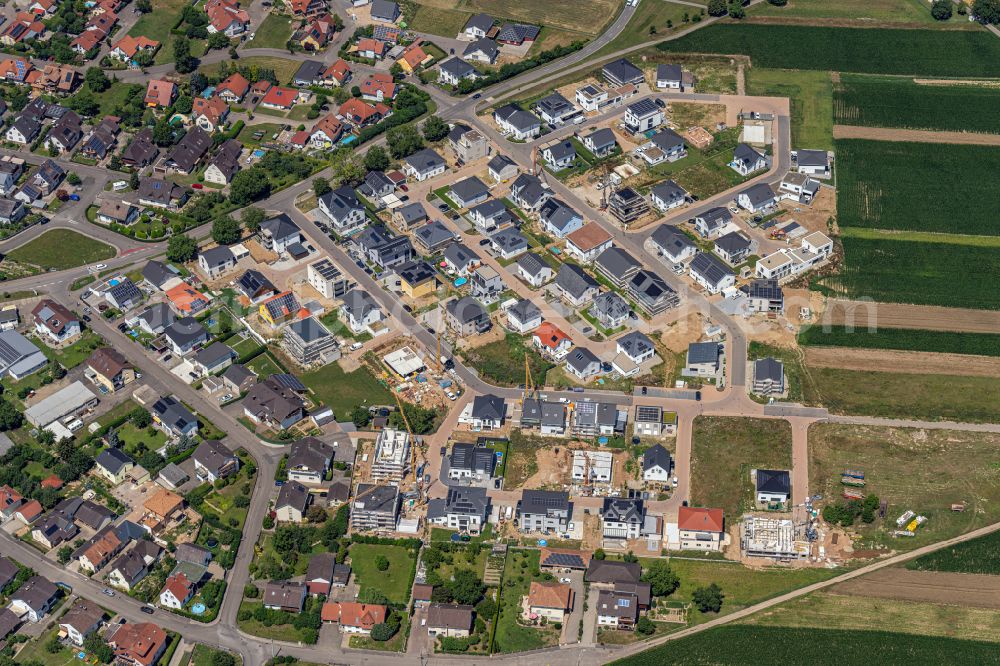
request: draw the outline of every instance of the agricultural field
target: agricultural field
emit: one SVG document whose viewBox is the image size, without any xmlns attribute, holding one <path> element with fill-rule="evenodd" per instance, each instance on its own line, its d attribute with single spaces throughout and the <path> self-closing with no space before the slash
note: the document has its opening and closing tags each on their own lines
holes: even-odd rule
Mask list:
<svg viewBox="0 0 1000 666">
<path fill-rule="evenodd" d="M 172 52 L 172 38 L 171 31 L 178 20 L 183 9 L 189 3 L 185 0 L 153 0 L 152 5 L 153 11 L 140 16 L 128 33 L 129 37 L 143 36 L 161 42 L 160 51 Z"/>
<path fill-rule="evenodd" d="M 715 666 L 741 666 L 748 663 L 747 655 L 767 655 L 768 663 L 825 664 L 835 663 L 839 666 L 909 666 L 920 663 L 983 664 L 992 661 L 996 654 L 996 645 L 992 643 L 947 637 L 894 633 L 879 631 L 747 626 L 723 626 L 664 644 L 627 658 L 612 662 L 615 666 L 626 666 L 711 664 Z"/>
<path fill-rule="evenodd" d="M 892 418 L 910 418 L 934 421 L 941 420 L 976 423 L 987 423 L 1000 421 L 1000 403 L 994 398 L 1000 390 L 1000 378 L 985 376 L 965 376 L 942 374 L 921 374 L 869 371 L 833 368 L 808 367 L 807 371 L 815 396 L 811 404 L 820 404 L 836 414 L 852 414 Z"/>
<path fill-rule="evenodd" d="M 816 279 L 815 285 L 829 288 L 832 295 L 856 299 L 868 298 L 875 301 L 989 310 L 1000 309 L 1000 296 L 993 276 L 1000 275 L 1000 255 L 995 248 L 946 243 L 916 242 L 886 238 L 875 239 L 855 237 L 845 234 L 842 238 L 845 260 L 838 275 Z M 961 266 L 976 267 L 976 270 L 957 270 Z M 903 183 L 892 183 L 894 188 Z"/>
<path fill-rule="evenodd" d="M 833 85 L 829 72 L 797 70 L 780 70 L 754 67 L 747 70 L 747 94 L 757 96 L 789 97 L 790 102 L 792 141 L 792 148 L 833 150 Z"/>
<path fill-rule="evenodd" d="M 657 48 L 665 52 L 739 54 L 750 56 L 754 67 L 838 71 L 860 73 L 914 75 L 937 77 L 1000 77 L 1000 40 L 986 31 L 944 31 L 872 28 L 860 29 L 810 26 L 718 23 L 693 32 L 678 39 L 661 43 Z"/>
<path fill-rule="evenodd" d="M 930 81 L 920 84 L 908 78 L 843 74 L 834 89 L 834 120 L 836 124 L 925 130 L 1000 133 L 1000 116 L 995 112 L 1000 106 L 1000 88 L 972 85 L 944 85 Z"/>
<path fill-rule="evenodd" d="M 916 429 L 821 423 L 813 425 L 809 432 L 809 468 L 810 490 L 827 498 L 837 498 L 842 491 L 841 476 L 845 468 L 864 471 L 866 484 L 864 490 L 888 502 L 886 517 L 869 524 L 857 523 L 853 528 L 860 536 L 864 547 L 908 550 L 953 537 L 1000 520 L 1000 479 L 996 465 L 1000 435 L 993 433 Z M 897 528 L 895 520 L 908 509 L 929 518 L 913 538 L 893 538 L 890 533 Z M 965 502 L 967 508 L 962 512 L 951 511 L 951 505 Z"/>
<path fill-rule="evenodd" d="M 924 555 L 909 562 L 906 568 L 923 571 L 938 571 L 990 575 L 1000 575 L 1000 532 L 994 532 L 990 534 Z"/>
<path fill-rule="evenodd" d="M 733 520 L 752 506 L 753 485 L 750 479 L 750 469 L 791 469 L 791 426 L 787 421 L 732 417 L 714 417 L 698 416 L 694 422 L 691 466 L 692 506 L 723 508 L 728 520 Z"/>
<path fill-rule="evenodd" d="M 830 330 L 824 330 L 824 326 L 816 325 L 802 329 L 798 336 L 798 344 L 805 346 L 829 346 L 874 349 L 887 349 L 977 355 L 1000 356 L 1000 334 L 972 333 L 962 333 L 913 329 L 878 328 L 874 332 L 860 326 L 851 332 L 844 326 L 831 327 Z"/>
<path fill-rule="evenodd" d="M 904 600 L 899 600 L 822 592 L 816 592 L 753 615 L 739 623 L 748 625 L 865 631 L 878 626 L 892 627 L 905 634 L 1000 642 L 1000 621 L 995 610 Z"/>
<path fill-rule="evenodd" d="M 950 22 L 943 23 L 934 20 L 930 13 L 930 5 L 919 0 L 838 0 L 834 3 L 827 0 L 790 0 L 786 6 L 775 6 L 768 3 L 761 3 L 748 10 L 748 17 L 775 17 L 806 20 L 813 19 L 838 19 L 871 23 L 895 22 L 900 23 L 924 23 L 929 25 L 961 27 L 968 23 L 965 17 L 960 17 L 955 12 Z"/>
<path fill-rule="evenodd" d="M 968 172 L 972 166 L 982 174 L 1000 173 L 1000 148 L 986 146 L 855 140 L 838 140 L 835 145 L 838 177 L 837 198 L 838 222 L 841 227 L 856 227 L 979 235 L 1000 235 L 993 209 L 982 202 L 1000 200 L 1000 180 L 973 176 Z"/>
<path fill-rule="evenodd" d="M 91 263 L 109 259 L 115 256 L 116 250 L 111 246 L 69 229 L 53 229 L 8 253 L 4 259 L 34 266 L 43 271 L 53 270 L 63 270 Z"/>
</svg>

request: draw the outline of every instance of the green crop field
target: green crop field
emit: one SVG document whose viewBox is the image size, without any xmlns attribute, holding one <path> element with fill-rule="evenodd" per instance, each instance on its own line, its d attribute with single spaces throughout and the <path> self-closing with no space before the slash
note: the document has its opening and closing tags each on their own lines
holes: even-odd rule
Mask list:
<svg viewBox="0 0 1000 666">
<path fill-rule="evenodd" d="M 850 332 L 845 326 L 830 327 L 827 331 L 823 326 L 818 325 L 805 328 L 799 333 L 798 340 L 799 344 L 805 346 L 826 346 L 935 352 L 992 356 L 1000 356 L 1000 334 L 975 333 L 910 329 L 879 328 L 874 331 L 859 327 Z"/>
<path fill-rule="evenodd" d="M 919 84 L 909 79 L 895 77 L 843 74 L 834 90 L 834 119 L 836 124 L 930 130 L 1000 133 L 1000 115 L 996 111 L 1000 106 L 1000 88 L 965 85 L 933 85 Z"/>
<path fill-rule="evenodd" d="M 993 533 L 922 556 L 908 563 L 907 568 L 917 570 L 996 575 L 1000 575 L 1000 532 Z"/>
<path fill-rule="evenodd" d="M 955 12 L 949 22 L 938 22 L 931 17 L 929 4 L 920 0 L 791 0 L 786 6 L 776 6 L 769 3 L 759 3 L 747 11 L 749 17 L 773 17 L 811 20 L 816 19 L 862 20 L 869 21 L 907 23 L 924 23 L 938 27 L 964 27 L 968 25 L 967 18 Z"/>
<path fill-rule="evenodd" d="M 995 248 L 955 244 L 868 239 L 845 236 L 842 240 L 846 260 L 839 275 L 821 279 L 819 283 L 848 298 L 870 298 L 876 301 L 982 309 L 1000 309 L 1000 293 L 996 288 L 995 276 L 1000 275 L 1000 255 Z"/>
<path fill-rule="evenodd" d="M 1000 235 L 1000 227 L 996 223 L 995 208 L 983 203 L 1000 200 L 1000 179 L 985 176 L 1000 173 L 1000 147 L 859 140 L 837 140 L 836 147 L 838 179 L 837 196 L 838 223 L 843 227 L 853 227 L 940 232 L 976 235 Z"/>
<path fill-rule="evenodd" d="M 860 29 L 810 26 L 719 23 L 693 32 L 679 39 L 662 43 L 656 48 L 673 53 L 712 53 L 749 55 L 755 67 L 817 70 L 880 74 L 900 74 L 947 77 L 1000 77 L 1000 39 L 985 31 L 948 31 L 871 28 Z"/>
<path fill-rule="evenodd" d="M 915 664 L 949 664 L 953 666 L 992 663 L 996 661 L 996 643 L 876 631 L 862 631 L 749 626 L 723 626 L 663 644 L 652 649 L 611 663 L 619 666 L 690 665 L 740 666 L 757 663 L 820 664 L 835 664 L 839 666 L 869 666 L 874 663 L 883 666 L 911 666 Z"/>
</svg>

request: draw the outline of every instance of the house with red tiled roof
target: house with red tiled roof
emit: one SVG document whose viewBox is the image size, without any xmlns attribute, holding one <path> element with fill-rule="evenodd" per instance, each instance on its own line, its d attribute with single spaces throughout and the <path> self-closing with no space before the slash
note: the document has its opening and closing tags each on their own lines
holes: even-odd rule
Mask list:
<svg viewBox="0 0 1000 666">
<path fill-rule="evenodd" d="M 15 44 L 40 38 L 46 30 L 45 24 L 37 18 L 35 14 L 28 12 L 19 12 L 15 17 L 0 34 L 0 44 L 11 46 Z"/>
<path fill-rule="evenodd" d="M 293 148 L 298 149 L 304 149 L 309 143 L 311 134 L 309 130 L 302 130 L 294 133 L 288 140 L 288 145 Z"/>
<path fill-rule="evenodd" d="M 230 104 L 235 104 L 241 102 L 246 95 L 250 88 L 250 82 L 238 72 L 230 75 L 216 86 L 215 94 Z"/>
<path fill-rule="evenodd" d="M 167 642 L 167 633 L 156 624 L 140 622 L 130 622 L 125 624 L 121 624 L 104 638 L 115 651 L 115 655 L 122 663 L 134 666 L 154 666 L 166 650 Z"/>
<path fill-rule="evenodd" d="M 18 508 L 24 503 L 24 498 L 18 491 L 7 485 L 0 486 L 0 521 L 5 522 L 13 517 Z"/>
<path fill-rule="evenodd" d="M 43 513 L 43 507 L 37 500 L 33 499 L 24 503 L 16 510 L 14 515 L 25 525 L 30 525 L 36 521 Z"/>
<path fill-rule="evenodd" d="M 574 595 L 571 587 L 566 584 L 554 582 L 544 582 L 532 581 L 529 588 L 528 603 L 529 612 L 540 617 L 544 617 L 550 622 L 562 622 L 565 614 L 572 611 Z"/>
<path fill-rule="evenodd" d="M 353 602 L 328 602 L 323 605 L 321 612 L 322 622 L 339 623 L 341 631 L 345 633 L 364 634 L 369 634 L 374 626 L 385 621 L 387 610 L 385 606 L 372 604 L 365 604 Z"/>
<path fill-rule="evenodd" d="M 145 103 L 147 107 L 154 108 L 165 108 L 170 106 L 177 97 L 177 88 L 174 83 L 164 80 L 154 79 L 149 81 L 145 97 Z"/>
<path fill-rule="evenodd" d="M 298 98 L 298 91 L 294 89 L 276 86 L 272 86 L 267 92 L 261 100 L 260 105 L 266 108 L 278 110 L 290 110 L 295 104 Z"/>
<path fill-rule="evenodd" d="M 677 526 L 679 534 L 680 550 L 720 551 L 725 542 L 724 526 L 724 513 L 722 509 L 687 507 L 683 506 L 679 508 Z"/>
<path fill-rule="evenodd" d="M 412 73 L 419 67 L 428 61 L 432 59 L 422 48 L 418 40 L 408 46 L 404 51 L 398 62 L 405 72 Z"/>
<path fill-rule="evenodd" d="M 107 34 L 96 30 L 84 30 L 70 42 L 70 46 L 78 55 L 83 55 L 92 49 L 98 47 Z"/>
<path fill-rule="evenodd" d="M 288 4 L 294 16 L 303 17 L 307 17 L 316 16 L 327 11 L 327 6 L 325 0 L 290 0 Z"/>
<path fill-rule="evenodd" d="M 19 83 L 24 82 L 29 74 L 34 68 L 31 62 L 21 57 L 6 57 L 0 61 L 0 78 L 9 81 Z"/>
<path fill-rule="evenodd" d="M 159 596 L 159 603 L 166 608 L 181 609 L 194 596 L 195 590 L 195 583 L 187 578 L 183 572 L 179 571 L 169 576 L 165 582 L 164 587 Z"/>
<path fill-rule="evenodd" d="M 112 46 L 109 56 L 122 61 L 133 61 L 140 52 L 152 52 L 159 48 L 160 42 L 148 38 L 144 36 L 133 37 L 127 35 Z"/>
<path fill-rule="evenodd" d="M 330 113 L 318 121 L 313 127 L 309 137 L 309 142 L 311 146 L 323 149 L 329 149 L 333 147 L 339 139 L 343 132 L 343 124 L 334 114 Z"/>
<path fill-rule="evenodd" d="M 209 22 L 207 30 L 210 34 L 217 33 L 222 33 L 231 38 L 241 34 L 249 29 L 250 19 L 249 13 L 239 7 L 239 3 L 234 0 L 208 0 L 205 7 Z"/>
<path fill-rule="evenodd" d="M 33 0 L 27 7 L 29 12 L 43 18 L 47 15 L 51 15 L 56 11 L 58 4 L 56 0 Z"/>
<path fill-rule="evenodd" d="M 396 87 L 392 76 L 384 73 L 376 73 L 371 75 L 359 85 L 364 100 L 381 102 L 387 100 L 392 100 L 396 92 Z"/>
<path fill-rule="evenodd" d="M 63 487 L 64 483 L 59 476 L 53 474 L 48 477 L 44 479 L 39 483 L 42 488 L 49 488 L 57 490 Z"/>
<path fill-rule="evenodd" d="M 207 99 L 202 97 L 198 97 L 193 102 L 191 116 L 196 125 L 207 132 L 213 132 L 221 128 L 225 120 L 229 113 L 229 107 L 223 99 L 219 97 L 212 97 Z"/>
<path fill-rule="evenodd" d="M 331 66 L 324 71 L 323 76 L 323 83 L 328 85 L 332 84 L 343 85 L 350 79 L 352 71 L 349 65 L 344 59 L 338 58 Z"/>
<path fill-rule="evenodd" d="M 361 57 L 372 59 L 379 59 L 383 58 L 388 48 L 388 43 L 368 37 L 360 39 L 357 45 L 357 54 Z"/>
<path fill-rule="evenodd" d="M 557 360 L 566 356 L 569 352 L 573 345 L 572 341 L 566 333 L 550 322 L 543 322 L 534 332 L 532 338 L 533 345 L 545 355 Z"/>
<path fill-rule="evenodd" d="M 328 14 L 312 20 L 304 29 L 297 32 L 295 37 L 302 48 L 307 51 L 317 51 L 325 47 L 331 38 L 335 35 L 336 29 L 333 18 Z"/>
<path fill-rule="evenodd" d="M 343 103 L 338 110 L 338 116 L 347 124 L 353 127 L 358 128 L 377 123 L 391 113 L 390 109 L 381 103 L 373 106 L 357 98 L 352 98 Z"/>
<path fill-rule="evenodd" d="M 251 90 L 252 94 L 256 96 L 263 95 L 267 93 L 271 89 L 272 85 L 269 81 L 265 80 L 259 80 L 252 85 Z"/>
</svg>

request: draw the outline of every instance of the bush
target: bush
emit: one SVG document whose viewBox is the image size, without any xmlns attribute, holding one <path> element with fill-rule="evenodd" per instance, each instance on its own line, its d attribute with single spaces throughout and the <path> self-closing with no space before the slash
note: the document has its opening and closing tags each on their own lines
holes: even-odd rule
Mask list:
<svg viewBox="0 0 1000 666">
<path fill-rule="evenodd" d="M 948 21 L 952 16 L 952 4 L 951 0 L 935 0 L 931 8 L 931 14 L 934 19 L 940 21 Z"/>
<path fill-rule="evenodd" d="M 389 567 L 389 561 L 385 556 L 381 555 L 377 555 L 375 559 L 375 564 L 376 568 L 380 571 L 387 571 Z"/>
<path fill-rule="evenodd" d="M 709 585 L 710 586 L 698 588 L 692 593 L 692 599 L 698 609 L 703 613 L 711 612 L 718 613 L 721 609 L 724 597 L 720 587 L 714 582 Z"/>
<path fill-rule="evenodd" d="M 381 623 L 374 626 L 371 631 L 370 635 L 373 640 L 383 642 L 391 639 L 398 629 L 386 623 Z"/>
</svg>

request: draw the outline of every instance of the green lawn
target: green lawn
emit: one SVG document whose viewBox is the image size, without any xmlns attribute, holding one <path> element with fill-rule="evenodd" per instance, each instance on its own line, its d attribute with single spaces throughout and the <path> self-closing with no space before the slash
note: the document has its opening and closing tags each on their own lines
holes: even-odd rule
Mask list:
<svg viewBox="0 0 1000 666">
<path fill-rule="evenodd" d="M 790 98 L 791 114 L 792 148 L 833 150 L 833 85 L 829 72 L 815 71 L 766 69 L 754 67 L 747 70 L 747 91 L 749 95 L 785 97 Z"/>
<path fill-rule="evenodd" d="M 247 124 L 240 132 L 237 139 L 246 146 L 255 146 L 272 141 L 272 137 L 282 130 L 282 124 L 263 122 L 264 123 Z M 263 136 L 258 139 L 253 136 L 258 132 L 263 132 Z"/>
<path fill-rule="evenodd" d="M 213 657 L 217 654 L 221 653 L 225 654 L 229 654 L 203 644 L 196 644 L 193 649 L 191 654 L 189 666 L 213 666 Z M 242 663 L 242 657 L 238 654 L 234 654 L 237 666 Z"/>
<path fill-rule="evenodd" d="M 490 382 L 504 386 L 517 386 L 525 383 L 525 355 L 527 355 L 533 383 L 542 384 L 546 375 L 554 365 L 542 358 L 532 346 L 529 338 L 520 336 L 509 332 L 504 339 L 464 351 L 463 356 L 466 362 L 477 368 L 481 376 Z"/>
<path fill-rule="evenodd" d="M 415 558 L 413 552 L 400 546 L 355 543 L 350 546 L 349 554 L 353 571 L 361 591 L 368 589 L 378 589 L 393 603 L 407 603 L 410 596 L 411 573 Z M 379 571 L 374 561 L 378 555 L 384 556 L 389 562 L 388 571 Z"/>
<path fill-rule="evenodd" d="M 37 343 L 40 349 L 51 362 L 57 362 L 67 369 L 71 369 L 79 365 L 88 359 L 94 350 L 105 345 L 105 340 L 91 329 L 85 329 L 81 336 L 77 341 L 65 348 L 56 350 L 41 342 Z"/>
<path fill-rule="evenodd" d="M 265 379 L 273 374 L 280 374 L 284 370 L 272 359 L 268 353 L 264 353 L 256 357 L 246 364 L 249 369 L 256 373 L 261 380 Z"/>
<path fill-rule="evenodd" d="M 267 48 L 284 49 L 294 30 L 293 22 L 290 18 L 270 13 L 256 29 L 254 38 L 246 44 L 245 48 Z"/>
<path fill-rule="evenodd" d="M 500 611 L 494 639 L 494 652 L 503 653 L 512 653 L 544 648 L 558 643 L 560 632 L 552 627 L 530 627 L 519 624 L 517 618 L 521 612 L 521 598 L 528 594 L 531 580 L 542 580 L 541 576 L 534 576 L 539 567 L 540 550 L 509 550 L 506 560 L 501 588 Z M 576 603 L 584 603 L 581 599 Z"/>
<path fill-rule="evenodd" d="M 171 43 L 172 39 L 171 30 L 184 7 L 188 4 L 187 0 L 153 0 L 152 4 L 153 8 L 152 12 L 141 16 L 128 33 L 131 36 L 143 36 L 161 42 L 161 50 L 171 51 Z"/>
<path fill-rule="evenodd" d="M 252 617 L 251 618 L 238 621 L 238 625 L 241 630 L 252 635 L 267 639 L 273 639 L 279 641 L 304 642 L 304 633 L 308 632 L 308 629 L 297 629 L 293 624 L 278 624 L 267 626 Z M 243 600 L 240 605 L 240 612 L 247 610 L 252 611 L 261 606 L 261 602 Z"/>
<path fill-rule="evenodd" d="M 92 95 L 86 87 L 81 87 L 75 95 L 87 94 L 97 101 L 100 106 L 100 110 L 95 116 L 97 119 L 109 114 L 112 114 L 114 110 L 125 103 L 133 94 L 144 93 L 143 86 L 136 84 L 131 84 L 118 81 L 114 81 L 108 89 L 98 95 Z"/>
<path fill-rule="evenodd" d="M 753 486 L 750 477 L 750 469 L 791 469 L 791 427 L 787 421 L 732 417 L 714 417 L 698 416 L 694 422 L 691 467 L 692 505 L 724 509 L 728 521 L 735 519 L 745 510 L 752 508 Z M 804 498 L 793 498 L 794 503 Z"/>
<path fill-rule="evenodd" d="M 161 447 L 166 443 L 166 435 L 160 430 L 152 426 L 139 430 L 133 423 L 129 422 L 117 428 L 117 434 L 125 449 L 128 453 L 138 455 L 136 452 L 140 443 L 144 444 L 147 450 L 155 451 Z"/>
<path fill-rule="evenodd" d="M 26 664 L 31 663 L 40 663 L 46 666 L 69 666 L 75 663 L 82 663 L 76 658 L 77 650 L 61 645 L 59 651 L 55 653 L 50 653 L 45 646 L 50 639 L 58 634 L 58 627 L 42 634 L 37 638 L 28 642 L 18 655 L 18 663 Z"/>
<path fill-rule="evenodd" d="M 312 390 L 318 400 L 333 409 L 336 416 L 341 419 L 347 418 L 352 410 L 358 406 L 378 404 L 392 404 L 393 400 L 390 392 L 364 368 L 346 374 L 336 362 L 304 374 L 300 376 L 303 383 Z"/>
<path fill-rule="evenodd" d="M 463 28 L 472 14 L 468 12 L 420 4 L 416 6 L 416 11 L 409 26 L 411 30 L 450 38 L 454 38 Z"/>
<path fill-rule="evenodd" d="M 613 40 L 598 51 L 598 56 L 610 53 L 642 43 L 653 41 L 692 24 L 683 22 L 684 15 L 692 16 L 698 15 L 700 10 L 693 6 L 660 0 L 655 0 L 651 2 L 643 2 L 636 8 L 632 17 L 622 32 Z M 668 21 L 672 22 L 672 27 L 667 26 Z"/>
<path fill-rule="evenodd" d="M 44 271 L 51 269 L 62 270 L 109 259 L 115 256 L 116 250 L 111 246 L 69 229 L 52 229 L 22 246 L 10 252 L 6 257 L 12 260 L 33 265 Z"/>
</svg>

